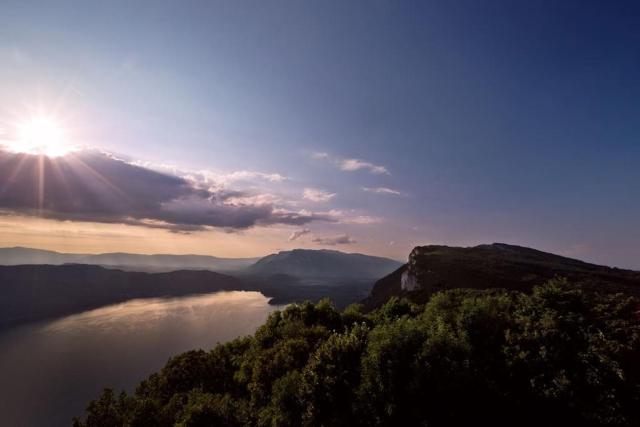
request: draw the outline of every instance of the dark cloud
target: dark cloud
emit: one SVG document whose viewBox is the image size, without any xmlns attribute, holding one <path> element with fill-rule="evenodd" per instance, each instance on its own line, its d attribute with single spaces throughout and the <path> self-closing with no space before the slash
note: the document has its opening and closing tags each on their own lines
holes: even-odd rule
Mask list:
<svg viewBox="0 0 640 427">
<path fill-rule="evenodd" d="M 61 220 L 86 221 L 135 224 L 168 229 L 180 232 L 196 231 L 208 227 L 221 227 L 233 229 L 243 229 L 258 225 L 280 224 L 302 225 L 314 220 L 333 221 L 332 216 L 308 212 L 292 212 L 279 209 L 268 203 L 237 203 L 238 199 L 248 195 L 241 191 L 200 188 L 187 179 L 161 173 L 117 159 L 107 154 L 94 150 L 87 150 L 56 158 L 25 154 L 18 154 L 0 150 L 0 210 Z"/>
<path fill-rule="evenodd" d="M 294 241 L 303 236 L 310 233 L 311 231 L 307 228 L 302 228 L 304 229 L 296 230 L 290 234 L 288 240 L 290 242 Z"/>
<path fill-rule="evenodd" d="M 336 236 L 330 237 L 315 237 L 311 242 L 318 243 L 324 245 L 334 246 L 344 244 L 353 244 L 357 242 L 350 236 L 346 234 Z"/>
</svg>

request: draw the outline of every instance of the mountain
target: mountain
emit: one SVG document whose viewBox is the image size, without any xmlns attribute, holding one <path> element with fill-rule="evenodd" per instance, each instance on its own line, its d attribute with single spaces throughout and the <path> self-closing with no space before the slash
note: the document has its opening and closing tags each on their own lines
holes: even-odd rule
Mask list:
<svg viewBox="0 0 640 427">
<path fill-rule="evenodd" d="M 305 250 L 299 249 L 274 254 L 261 258 L 223 258 L 199 255 L 176 255 L 160 254 L 150 255 L 123 253 L 83 254 L 73 254 L 20 247 L 11 248 L 0 248 L 0 265 L 52 265 L 75 264 L 95 265 L 129 271 L 166 272 L 180 270 L 206 270 L 222 272 L 242 272 L 263 277 L 282 274 L 304 279 L 321 278 L 355 278 L 360 280 L 377 279 L 387 274 L 403 264 L 390 259 L 359 254 L 351 254 L 327 250 Z"/>
<path fill-rule="evenodd" d="M 375 283 L 369 297 L 363 302 L 371 309 L 383 304 L 393 296 L 405 296 L 417 302 L 424 302 L 435 292 L 448 289 L 465 288 L 485 289 L 490 288 L 503 288 L 512 290 L 529 291 L 533 287 L 557 276 L 564 277 L 571 281 L 600 290 L 615 292 L 626 292 L 640 296 L 640 272 L 596 265 L 529 248 L 501 243 L 493 243 L 473 247 L 423 246 L 414 248 L 409 257 L 409 262 Z"/>
<path fill-rule="evenodd" d="M 364 280 L 381 278 L 403 264 L 391 259 L 354 253 L 346 253 L 330 250 L 314 250 L 296 249 L 291 251 L 284 251 L 264 257 L 248 268 L 246 272 L 250 274 L 263 276 L 278 275 L 285 275 L 307 279 L 353 279 Z"/>
<path fill-rule="evenodd" d="M 12 247 L 10 248 L 0 248 L 0 265 L 44 264 L 53 265 L 58 265 L 77 262 L 87 255 L 79 254 L 70 254 L 60 253 L 52 251 L 19 247 Z"/>
<path fill-rule="evenodd" d="M 259 258 L 219 258 L 211 256 L 195 255 L 169 255 L 165 254 L 147 255 L 120 253 L 104 253 L 106 254 L 90 255 L 81 259 L 81 263 L 116 267 L 130 270 L 143 269 L 147 271 L 172 271 L 181 269 L 200 270 L 205 270 L 227 272 L 238 271 L 256 262 Z"/>
<path fill-rule="evenodd" d="M 180 270 L 205 270 L 227 272 L 240 270 L 256 262 L 260 258 L 219 258 L 211 256 L 195 255 L 167 255 L 163 254 L 149 255 L 121 253 L 87 254 L 73 254 L 19 247 L 0 248 L 0 265 L 18 265 L 35 264 L 60 265 L 69 263 L 95 265 L 110 267 L 132 271 L 165 272 Z"/>
<path fill-rule="evenodd" d="M 361 300 L 370 292 L 374 281 L 402 264 L 388 259 L 330 251 L 297 250 L 271 255 L 261 259 L 229 259 L 192 255 L 142 255 L 122 253 L 111 253 L 95 255 L 69 254 L 20 247 L 14 248 L 0 248 L 0 324 L 15 323 L 69 314 L 136 298 L 173 296 L 229 290 L 261 291 L 274 305 L 308 300 L 317 301 L 326 297 L 331 298 L 339 308 Z M 238 276 L 233 277 L 208 270 L 216 270 Z"/>
<path fill-rule="evenodd" d="M 179 271 L 164 273 L 129 272 L 88 265 L 69 264 L 61 266 L 40 265 L 0 266 L 0 325 L 63 315 L 137 298 L 164 297 L 214 292 L 224 290 L 241 290 L 247 287 L 240 280 L 230 276 L 208 271 Z"/>
</svg>

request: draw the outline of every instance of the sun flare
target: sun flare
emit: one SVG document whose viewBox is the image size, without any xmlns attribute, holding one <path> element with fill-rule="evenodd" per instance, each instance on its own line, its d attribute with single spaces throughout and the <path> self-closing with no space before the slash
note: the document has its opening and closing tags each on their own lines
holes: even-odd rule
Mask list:
<svg viewBox="0 0 640 427">
<path fill-rule="evenodd" d="M 50 157 L 60 157 L 74 151 L 74 146 L 69 143 L 65 130 L 61 124 L 53 118 L 48 116 L 36 116 L 20 122 L 16 127 L 16 138 L 6 143 L 8 149 L 13 152 L 30 154 L 43 155 Z"/>
</svg>

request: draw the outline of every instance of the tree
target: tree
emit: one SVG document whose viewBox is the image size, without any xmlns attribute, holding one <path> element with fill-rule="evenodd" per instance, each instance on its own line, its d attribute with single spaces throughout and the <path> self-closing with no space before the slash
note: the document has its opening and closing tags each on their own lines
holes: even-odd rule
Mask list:
<svg viewBox="0 0 640 427">
<path fill-rule="evenodd" d="M 242 338 L 206 351 L 191 351 L 171 358 L 164 368 L 141 383 L 132 396 L 118 395 L 108 389 L 88 405 L 85 420 L 74 420 L 75 427 L 247 425 L 262 426 L 363 426 L 426 425 L 431 427 L 485 424 L 496 426 L 567 426 L 640 426 L 640 305 L 637 299 L 619 294 L 602 294 L 556 279 L 525 294 L 513 291 L 456 289 L 433 294 L 425 306 L 394 298 L 372 314 L 355 305 L 340 313 L 327 301 L 289 305 L 283 312 L 274 312 L 252 337 Z"/>
</svg>

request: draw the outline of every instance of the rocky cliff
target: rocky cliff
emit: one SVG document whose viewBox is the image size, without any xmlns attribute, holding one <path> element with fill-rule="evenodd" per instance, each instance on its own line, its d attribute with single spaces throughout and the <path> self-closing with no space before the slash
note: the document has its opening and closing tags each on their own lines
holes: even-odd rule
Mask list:
<svg viewBox="0 0 640 427">
<path fill-rule="evenodd" d="M 554 277 L 564 277 L 574 282 L 609 292 L 625 292 L 640 295 L 640 272 L 600 266 L 529 248 L 501 243 L 494 243 L 472 247 L 420 246 L 413 249 L 406 264 L 391 274 L 379 280 L 372 290 L 370 297 L 364 301 L 368 307 L 373 308 L 381 305 L 393 296 L 404 296 L 419 302 L 425 302 L 435 291 L 458 288 L 473 288 L 478 289 L 499 288 L 526 291 Z"/>
</svg>

